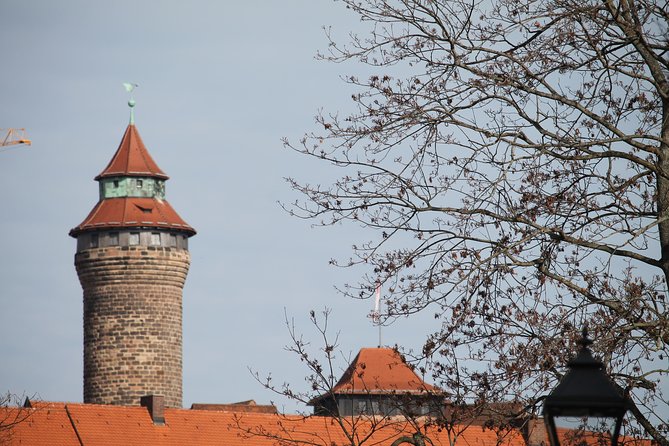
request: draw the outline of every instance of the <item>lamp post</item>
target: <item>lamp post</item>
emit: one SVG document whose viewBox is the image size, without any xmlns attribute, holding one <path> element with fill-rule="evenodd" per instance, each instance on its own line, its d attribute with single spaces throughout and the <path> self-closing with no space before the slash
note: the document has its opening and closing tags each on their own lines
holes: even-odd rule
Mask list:
<svg viewBox="0 0 669 446">
<path fill-rule="evenodd" d="M 611 446 L 616 446 L 624 415 L 628 407 L 627 401 L 606 373 L 602 362 L 594 358 L 588 346 L 593 342 L 587 338 L 587 330 L 583 329 L 583 338 L 579 342 L 581 347 L 576 357 L 568 363 L 568 370 L 554 389 L 544 400 L 543 415 L 551 446 L 560 446 L 559 437 L 565 438 L 571 433 L 579 432 L 588 435 L 594 435 L 601 430 L 594 430 L 603 427 L 607 427 Z M 568 419 L 568 427 L 559 435 L 555 419 Z M 574 419 L 579 419 L 579 431 L 574 430 Z M 597 425 L 592 424 L 592 418 L 596 419 Z"/>
</svg>

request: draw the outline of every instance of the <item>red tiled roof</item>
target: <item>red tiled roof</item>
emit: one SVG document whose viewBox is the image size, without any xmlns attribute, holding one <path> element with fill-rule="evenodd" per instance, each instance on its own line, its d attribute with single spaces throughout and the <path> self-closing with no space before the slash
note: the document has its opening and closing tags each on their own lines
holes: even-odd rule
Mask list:
<svg viewBox="0 0 669 446">
<path fill-rule="evenodd" d="M 17 445 L 60 445 L 106 446 L 110 445 L 141 446 L 150 445 L 161 446 L 194 445 L 267 446 L 279 444 L 307 444 L 328 446 L 334 444 L 351 444 L 336 419 L 328 417 L 250 413 L 227 411 L 206 411 L 165 408 L 165 425 L 154 425 L 147 409 L 143 407 L 135 407 L 68 403 L 60 407 L 28 409 L 0 408 L 0 420 L 9 409 L 25 411 L 30 416 L 10 431 L 11 437 L 0 437 L 0 444 Z M 365 443 L 370 445 L 389 444 L 400 436 L 411 434 L 416 430 L 409 421 L 399 418 L 380 420 L 341 418 L 349 433 L 353 432 L 359 441 L 369 435 Z M 476 426 L 462 426 L 463 431 L 458 438 L 458 444 L 466 446 L 524 446 L 524 440 L 518 431 L 507 432 L 500 436 L 496 431 Z M 427 428 L 427 434 L 435 446 L 446 446 L 450 444 L 447 433 L 435 427 Z"/>
<path fill-rule="evenodd" d="M 165 408 L 165 425 L 155 425 L 145 407 L 63 403 L 39 403 L 30 408 L 0 407 L 0 422 L 19 421 L 12 429 L 0 429 L 0 444 L 30 446 L 109 446 L 113 445 L 136 446 L 185 446 L 192 445 L 203 446 L 226 445 L 230 446 L 317 445 L 323 446 L 364 443 L 371 446 L 390 444 L 401 436 L 410 436 L 415 432 L 417 419 L 410 421 L 400 417 L 377 419 L 365 417 L 344 417 L 340 418 L 208 410 L 194 410 Z M 434 446 L 449 446 L 454 439 L 459 446 L 526 446 L 526 441 L 519 429 L 497 430 L 478 425 L 455 425 L 448 429 L 441 429 L 437 424 L 419 426 Z M 632 446 L 651 446 L 651 440 L 625 438 L 623 443 Z M 592 437 L 587 437 L 584 442 L 594 444 L 599 443 Z M 545 433 L 532 439 L 546 442 Z M 355 438 L 347 438 L 347 433 Z"/>
<path fill-rule="evenodd" d="M 169 178 L 157 165 L 150 155 L 143 143 L 141 138 L 135 126 L 131 124 L 127 128 L 117 151 L 107 166 L 95 179 L 98 180 L 105 177 L 122 176 L 143 176 L 164 179 Z"/>
<path fill-rule="evenodd" d="M 183 220 L 170 205 L 167 201 L 153 198 L 127 197 L 110 198 L 99 201 L 82 223 L 70 231 L 70 235 L 75 237 L 80 233 L 88 230 L 143 227 L 168 229 L 184 231 L 192 236 L 197 232 Z"/>
<path fill-rule="evenodd" d="M 420 393 L 441 391 L 436 387 L 426 383 L 418 376 L 402 358 L 397 351 L 390 348 L 362 348 L 332 391 L 334 393 L 357 394 L 396 392 Z"/>
<path fill-rule="evenodd" d="M 61 446 L 71 446 L 80 444 L 66 412 L 64 404 L 40 404 L 33 408 L 4 407 L 0 408 L 0 445 L 40 445 Z M 1 428 L 11 423 L 17 423 L 11 428 L 7 429 Z"/>
</svg>

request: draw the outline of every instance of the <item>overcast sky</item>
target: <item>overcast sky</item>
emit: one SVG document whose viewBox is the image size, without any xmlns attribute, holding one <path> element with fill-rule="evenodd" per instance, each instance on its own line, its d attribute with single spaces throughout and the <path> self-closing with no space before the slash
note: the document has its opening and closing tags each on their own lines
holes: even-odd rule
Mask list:
<svg viewBox="0 0 669 446">
<path fill-rule="evenodd" d="M 194 402 L 221 403 L 252 399 L 264 404 L 274 400 L 288 411 L 296 407 L 272 396 L 251 378 L 248 366 L 304 389 L 306 369 L 282 348 L 290 341 L 284 322 L 284 308 L 302 333 L 319 343 L 308 323 L 308 310 L 332 308 L 331 331 L 341 331 L 338 367 L 342 369 L 359 348 L 378 344 L 378 332 L 368 319 L 371 301 L 350 301 L 333 289 L 365 272 L 329 267 L 329 258 L 346 258 L 352 245 L 366 239 L 354 226 L 320 229 L 287 215 L 277 204 L 298 198 L 282 178 L 289 176 L 325 184 L 334 171 L 311 163 L 281 146 L 282 136 L 297 141 L 303 133 L 317 129 L 313 116 L 321 109 L 334 112 L 351 110 L 351 90 L 339 77 L 364 72 L 354 64 L 331 64 L 315 60 L 316 51 L 328 48 L 322 26 L 330 26 L 341 39 L 361 24 L 342 4 L 328 0 L 180 1 L 1 0 L 0 5 L 0 128 L 25 127 L 34 145 L 0 151 L 0 391 L 32 395 L 51 401 L 82 401 L 82 293 L 73 264 L 76 243 L 67 232 L 80 223 L 98 200 L 98 185 L 93 179 L 114 155 L 130 117 L 123 82 L 136 82 L 135 123 L 152 157 L 169 176 L 166 199 L 198 233 L 190 242 L 192 262 L 184 293 L 184 407 Z M 426 320 L 403 321 L 383 330 L 383 343 L 419 348 Z"/>
</svg>

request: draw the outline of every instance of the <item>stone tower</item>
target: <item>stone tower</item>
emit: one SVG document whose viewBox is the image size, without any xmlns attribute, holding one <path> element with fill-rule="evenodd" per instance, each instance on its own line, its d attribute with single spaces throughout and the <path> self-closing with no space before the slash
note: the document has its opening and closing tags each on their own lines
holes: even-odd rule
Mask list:
<svg viewBox="0 0 669 446">
<path fill-rule="evenodd" d="M 182 291 L 190 263 L 188 240 L 196 231 L 180 218 L 164 197 L 167 177 L 150 156 L 134 124 L 131 111 L 131 119 L 117 151 L 107 166 L 95 179 L 99 184 L 99 201 L 82 223 L 69 232 L 77 241 L 75 265 L 83 290 L 84 310 L 84 403 L 139 405 L 141 396 L 152 394 L 164 396 L 167 407 L 182 407 Z"/>
</svg>

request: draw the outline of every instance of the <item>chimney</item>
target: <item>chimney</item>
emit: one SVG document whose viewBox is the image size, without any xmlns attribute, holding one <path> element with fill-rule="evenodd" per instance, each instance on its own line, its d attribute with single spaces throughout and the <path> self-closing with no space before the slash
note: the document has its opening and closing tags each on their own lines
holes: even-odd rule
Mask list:
<svg viewBox="0 0 669 446">
<path fill-rule="evenodd" d="M 149 395 L 145 396 L 142 396 L 140 400 L 141 407 L 146 407 L 152 419 L 154 425 L 165 425 L 164 411 L 165 407 L 165 400 L 164 396 L 156 395 Z"/>
<path fill-rule="evenodd" d="M 548 437 L 545 424 L 543 418 L 531 418 L 527 420 L 524 431 L 527 446 L 545 446 L 549 443 L 547 441 Z"/>
</svg>

